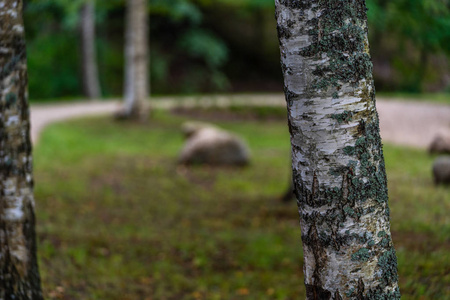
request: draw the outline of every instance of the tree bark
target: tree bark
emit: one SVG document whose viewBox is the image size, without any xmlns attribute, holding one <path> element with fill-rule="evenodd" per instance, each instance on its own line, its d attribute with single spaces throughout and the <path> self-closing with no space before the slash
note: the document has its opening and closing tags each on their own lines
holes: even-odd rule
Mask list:
<svg viewBox="0 0 450 300">
<path fill-rule="evenodd" d="M 294 192 L 295 188 L 294 187 L 294 183 L 291 176 L 289 185 L 288 187 L 283 194 L 280 199 L 281 199 L 281 201 L 286 203 L 289 202 L 293 201 L 296 198 Z"/>
<path fill-rule="evenodd" d="M 390 231 L 387 184 L 377 112 L 375 106 L 375 93 L 367 33 L 367 21 L 365 0 L 275 0 L 277 22 L 288 112 L 288 120 L 291 136 L 294 182 L 299 208 L 304 254 L 304 270 L 307 299 L 400 299 L 397 270 L 397 262 Z"/>
<path fill-rule="evenodd" d="M 95 38 L 95 4 L 94 0 L 86 0 L 86 2 L 82 5 L 80 13 L 81 14 L 80 25 L 82 56 L 82 75 L 83 89 L 85 96 L 91 99 L 97 99 L 101 97 L 101 92 L 98 73 L 98 67 L 96 55 Z"/>
<path fill-rule="evenodd" d="M 147 117 L 147 112 L 146 101 L 149 95 L 148 72 L 148 17 L 147 4 L 146 0 L 128 0 L 127 5 L 125 43 L 125 75 L 124 98 L 124 105 L 123 110 L 119 113 L 119 117 L 133 119 L 138 119 L 145 120 Z"/>
<path fill-rule="evenodd" d="M 26 53 L 21 0 L 0 0 L 0 299 L 43 299 L 40 286 L 40 278 L 37 264 L 36 251 L 34 204 L 33 189 L 31 148 L 27 84 Z"/>
</svg>

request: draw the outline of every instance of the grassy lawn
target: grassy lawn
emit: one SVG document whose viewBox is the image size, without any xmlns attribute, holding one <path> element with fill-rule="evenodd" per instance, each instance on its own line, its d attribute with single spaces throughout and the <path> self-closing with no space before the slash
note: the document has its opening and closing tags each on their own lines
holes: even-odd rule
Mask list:
<svg viewBox="0 0 450 300">
<path fill-rule="evenodd" d="M 34 153 L 40 266 L 46 299 L 264 299 L 303 299 L 302 255 L 296 203 L 282 204 L 278 199 L 288 185 L 289 175 L 289 140 L 286 122 L 279 118 L 271 118 L 261 109 L 255 114 L 238 109 L 232 112 L 239 117 L 220 119 L 212 113 L 205 112 L 221 126 L 243 136 L 249 143 L 253 156 L 252 164 L 245 168 L 180 167 L 175 161 L 183 142 L 179 127 L 188 117 L 156 111 L 148 124 L 115 123 L 111 118 L 90 118 L 52 125 L 45 130 Z M 450 188 L 433 187 L 430 172 L 431 159 L 425 152 L 386 145 L 385 152 L 388 170 L 393 236 L 398 253 L 403 299 L 450 299 L 450 294 Z"/>
</svg>

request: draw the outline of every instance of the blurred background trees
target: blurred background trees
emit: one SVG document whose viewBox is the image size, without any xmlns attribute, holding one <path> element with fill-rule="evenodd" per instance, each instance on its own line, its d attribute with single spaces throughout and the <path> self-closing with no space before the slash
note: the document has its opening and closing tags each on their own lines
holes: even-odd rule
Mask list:
<svg viewBox="0 0 450 300">
<path fill-rule="evenodd" d="M 79 27 L 80 31 L 82 73 L 81 79 L 83 83 L 83 89 L 84 95 L 90 99 L 97 99 L 101 97 L 100 82 L 98 75 L 97 50 L 95 40 L 95 0 L 85 0 L 80 9 Z"/>
<path fill-rule="evenodd" d="M 80 9 L 79 26 L 80 33 L 82 73 L 81 79 L 83 84 L 83 91 L 85 96 L 90 99 L 97 99 L 101 97 L 101 92 L 98 71 L 98 67 L 96 51 L 95 32 L 95 0 L 85 0 Z"/>
<path fill-rule="evenodd" d="M 273 0 L 149 0 L 150 28 L 150 74 L 153 94 L 180 94 L 210 92 L 280 92 L 282 88 Z M 375 65 L 374 69 L 377 90 L 387 92 L 450 92 L 450 9 L 448 0 L 368 0 L 371 51 Z M 78 28 L 80 20 L 80 10 L 85 0 L 27 0 L 25 10 L 29 56 L 28 61 L 30 69 L 30 94 L 33 99 L 51 98 L 83 95 L 82 81 L 81 42 Z M 122 95 L 124 60 L 123 56 L 125 0 L 97 1 L 95 10 L 97 33 L 96 42 L 100 83 L 104 96 Z"/>
<path fill-rule="evenodd" d="M 379 89 L 391 91 L 420 92 L 450 91 L 450 66 L 449 62 L 450 50 L 450 1 L 444 0 L 367 0 L 372 52 L 374 62 L 375 80 Z"/>
<path fill-rule="evenodd" d="M 147 120 L 147 110 L 145 102 L 149 95 L 148 64 L 148 23 L 147 0 L 127 0 L 125 28 L 125 42 L 124 46 L 125 60 L 124 102 L 121 110 L 116 113 L 116 117 L 137 120 L 139 119 L 143 121 Z"/>
</svg>

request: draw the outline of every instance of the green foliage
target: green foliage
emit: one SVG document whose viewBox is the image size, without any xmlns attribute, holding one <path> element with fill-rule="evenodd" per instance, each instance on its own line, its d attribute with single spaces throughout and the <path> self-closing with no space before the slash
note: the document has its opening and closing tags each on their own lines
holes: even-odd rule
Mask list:
<svg viewBox="0 0 450 300">
<path fill-rule="evenodd" d="M 153 86 L 159 87 L 158 92 L 168 92 L 173 93 L 174 91 L 195 92 L 210 90 L 222 90 L 227 87 L 228 81 L 222 69 L 228 59 L 228 47 L 213 31 L 206 29 L 203 25 L 203 13 L 197 2 L 186 0 L 153 0 L 150 1 L 152 46 L 151 50 L 152 60 L 156 65 L 152 67 L 152 75 L 156 74 L 152 79 Z M 174 85 L 173 77 L 178 77 L 179 86 Z"/>
<path fill-rule="evenodd" d="M 60 97 L 75 96 L 80 94 L 80 83 L 78 79 L 78 72 L 79 60 L 78 49 L 73 46 L 73 40 L 77 37 L 63 34 L 48 34 L 40 36 L 31 43 L 28 44 L 28 53 L 34 53 L 28 56 L 29 89 L 31 97 L 35 99 L 43 98 L 52 95 Z M 57 44 L 54 43 L 54 39 L 58 40 Z"/>
<path fill-rule="evenodd" d="M 151 83 L 153 93 L 190 93 L 226 91 L 231 87 L 265 90 L 267 86 L 281 87 L 278 47 L 273 16 L 274 0 L 149 0 L 150 26 Z M 444 63 L 437 69 L 434 55 L 450 55 L 450 6 L 448 0 L 367 0 L 369 25 L 371 36 L 371 53 L 375 63 L 382 61 L 391 66 L 391 75 L 384 79 L 376 78 L 378 90 L 418 92 L 441 80 L 447 71 Z M 24 3 L 30 73 L 30 94 L 32 99 L 77 96 L 81 94 L 80 83 L 78 35 L 79 10 L 84 0 L 29 0 Z M 120 0 L 96 1 L 97 43 L 101 85 L 106 96 L 122 94 L 123 64 L 123 43 L 125 0 Z M 445 91 L 444 82 L 432 88 Z M 72 45 L 67 49 L 69 38 Z M 54 69 L 57 64 L 62 67 Z"/>
<path fill-rule="evenodd" d="M 438 71 L 435 67 L 429 71 L 429 59 L 432 55 L 443 54 L 450 58 L 450 2 L 446 0 L 396 0 L 392 1 L 380 0 L 366 0 L 369 11 L 368 16 L 371 30 L 375 39 L 370 42 L 383 44 L 383 40 L 389 42 L 380 48 L 375 45 L 375 56 L 385 56 L 388 52 L 390 61 L 399 75 L 400 79 L 395 79 L 398 90 L 417 92 L 423 91 L 425 83 L 434 81 L 442 75 L 442 71 Z"/>
<path fill-rule="evenodd" d="M 62 23 L 68 29 L 73 29 L 77 27 L 79 22 L 79 11 L 82 5 L 86 0 L 29 0 L 26 6 L 26 12 L 31 14 L 36 15 L 44 13 L 45 14 L 49 11 L 58 11 L 58 13 L 61 17 Z"/>
<path fill-rule="evenodd" d="M 378 29 L 393 33 L 400 37 L 402 42 L 410 41 L 422 50 L 429 52 L 444 51 L 450 53 L 450 4 L 448 0 L 397 0 L 393 1 L 379 0 L 368 0 L 369 13 L 369 21 Z"/>
<path fill-rule="evenodd" d="M 273 8 L 274 6 L 274 1 L 270 0 L 216 0 L 218 1 L 210 0 L 199 0 L 205 4 L 219 3 L 227 5 L 235 6 L 238 9 L 249 9 L 268 8 Z"/>
<path fill-rule="evenodd" d="M 204 59 L 207 64 L 210 68 L 214 68 L 223 65 L 226 61 L 228 57 L 227 48 L 225 44 L 220 40 L 217 39 L 212 32 L 199 29 L 194 29 L 187 32 L 180 38 L 178 46 L 186 51 L 191 57 L 197 58 Z"/>
<path fill-rule="evenodd" d="M 279 119 L 245 119 L 254 108 L 232 108 L 223 113 L 234 113 L 235 117 L 221 120 L 218 125 L 245 137 L 252 151 L 253 163 L 245 168 L 180 167 L 174 162 L 183 143 L 180 126 L 187 118 L 156 110 L 149 124 L 127 124 L 115 122 L 109 118 L 89 118 L 51 125 L 44 133 L 34 153 L 40 265 L 46 299 L 183 299 L 299 299 L 304 295 L 302 272 L 300 232 L 297 208 L 294 202 L 284 205 L 277 198 L 288 187 L 290 155 L 289 133 L 278 109 L 255 108 L 253 116 L 272 111 Z M 448 283 L 450 263 L 448 238 L 450 234 L 448 214 L 450 207 L 450 188 L 433 186 L 430 169 L 433 159 L 424 151 L 386 145 L 384 150 L 389 182 L 392 238 L 397 249 L 402 300 L 440 299 L 449 299 Z M 202 120 L 217 121 L 220 110 L 214 110 L 214 114 L 199 116 Z"/>
<path fill-rule="evenodd" d="M 197 2 L 186 0 L 151 0 L 149 3 L 151 39 L 150 43 L 152 91 L 155 93 L 194 92 L 226 89 L 229 81 L 222 70 L 228 59 L 228 46 L 213 31 L 206 29 L 203 23 L 203 13 Z M 81 95 L 78 46 L 79 42 L 78 24 L 80 7 L 85 0 L 31 0 L 26 4 L 25 15 L 27 35 L 30 76 L 30 92 L 32 99 L 74 96 Z M 105 95 L 119 95 L 122 91 L 123 67 L 123 42 L 125 1 L 120 0 L 112 1 L 96 1 L 97 40 L 100 79 Z"/>
<path fill-rule="evenodd" d="M 178 22 L 189 21 L 191 24 L 200 25 L 202 21 L 203 17 L 202 13 L 197 5 L 195 5 L 192 1 L 186 0 L 150 0 L 151 7 L 151 12 L 154 14 L 167 16 L 171 21 Z"/>
<path fill-rule="evenodd" d="M 81 83 L 78 78 L 79 70 L 79 52 L 76 46 L 78 37 L 76 26 L 78 22 L 78 11 L 82 2 L 81 0 L 72 1 L 60 0 L 31 0 L 26 3 L 24 15 L 25 19 L 25 25 L 27 36 L 27 41 L 29 84 L 30 95 L 32 99 L 36 99 L 52 97 L 59 97 L 76 96 L 81 94 Z"/>
</svg>

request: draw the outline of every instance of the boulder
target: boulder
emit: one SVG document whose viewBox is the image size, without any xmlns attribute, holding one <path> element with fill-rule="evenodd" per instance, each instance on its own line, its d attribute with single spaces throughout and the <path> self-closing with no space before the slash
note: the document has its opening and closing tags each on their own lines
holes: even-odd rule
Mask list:
<svg viewBox="0 0 450 300">
<path fill-rule="evenodd" d="M 437 158 L 434 162 L 433 167 L 433 173 L 435 184 L 450 184 L 450 156 L 442 156 Z"/>
<path fill-rule="evenodd" d="M 182 129 L 187 139 L 179 157 L 179 163 L 186 164 L 198 164 L 221 165 L 245 165 L 249 163 L 250 155 L 249 149 L 245 142 L 240 138 L 224 130 L 209 124 L 197 122 L 189 122 L 183 125 Z"/>
<path fill-rule="evenodd" d="M 429 152 L 431 153 L 450 154 L 450 133 L 438 133 L 432 141 L 429 147 Z"/>
</svg>

